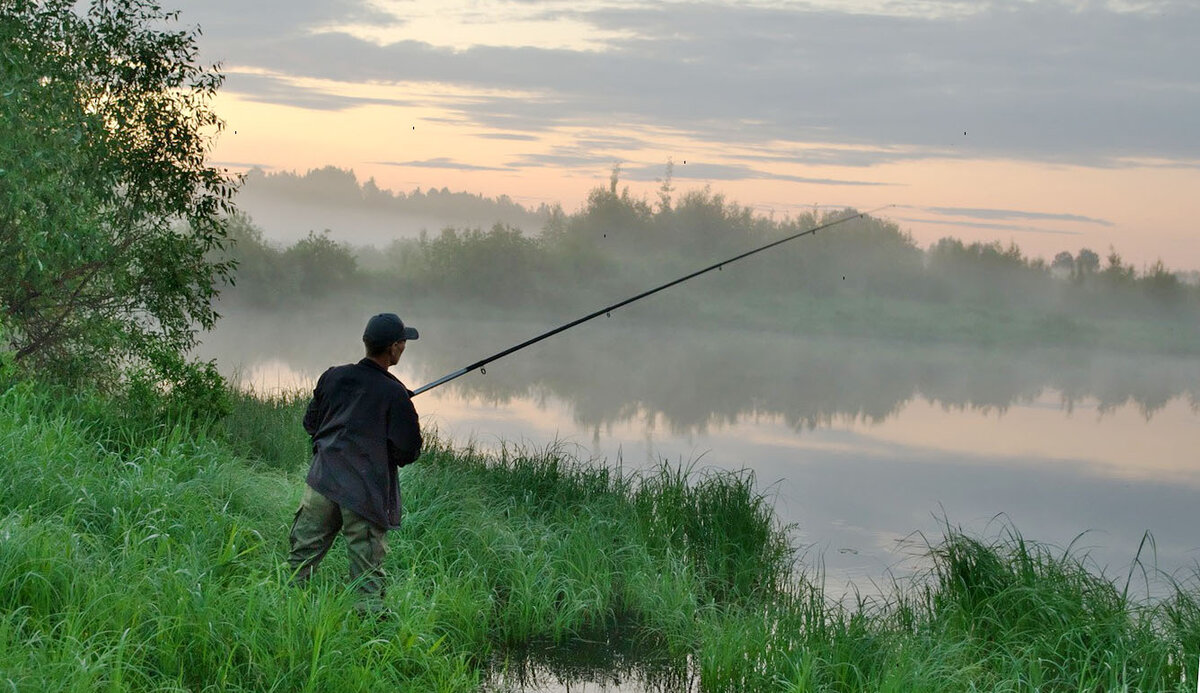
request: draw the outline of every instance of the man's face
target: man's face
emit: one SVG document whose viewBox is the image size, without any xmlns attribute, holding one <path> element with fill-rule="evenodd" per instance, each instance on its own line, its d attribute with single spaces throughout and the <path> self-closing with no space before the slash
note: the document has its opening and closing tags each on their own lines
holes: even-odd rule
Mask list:
<svg viewBox="0 0 1200 693">
<path fill-rule="evenodd" d="M 392 344 L 389 348 L 390 361 L 391 365 L 397 364 L 406 347 L 406 340 L 401 340 Z"/>
</svg>

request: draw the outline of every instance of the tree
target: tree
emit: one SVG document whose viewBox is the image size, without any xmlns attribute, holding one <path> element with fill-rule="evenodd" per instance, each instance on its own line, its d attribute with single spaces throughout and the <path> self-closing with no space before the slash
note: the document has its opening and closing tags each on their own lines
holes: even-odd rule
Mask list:
<svg viewBox="0 0 1200 693">
<path fill-rule="evenodd" d="M 446 227 L 434 240 L 422 239 L 421 250 L 424 256 L 423 269 L 426 283 L 445 292 L 501 303 L 538 296 L 537 279 L 544 275 L 546 253 L 537 240 L 525 237 L 519 229 L 497 222 L 488 232 L 479 229 L 457 230 Z"/>
<path fill-rule="evenodd" d="M 224 301 L 234 300 L 260 308 L 276 309 L 296 296 L 297 281 L 292 270 L 284 260 L 285 252 L 275 247 L 264 238 L 262 230 L 255 226 L 249 217 L 240 212 L 228 216 L 226 230 L 233 249 L 230 254 L 217 254 L 217 259 L 232 259 L 237 264 L 236 288 L 224 296 Z"/>
<path fill-rule="evenodd" d="M 570 233 L 583 235 L 593 240 L 606 239 L 608 245 L 628 245 L 642 239 L 653 219 L 653 213 L 648 203 L 644 200 L 632 198 L 627 185 L 618 193 L 620 164 L 613 166 L 607 188 L 597 187 L 590 191 L 582 213 L 575 216 L 569 225 Z"/>
<path fill-rule="evenodd" d="M 1075 259 L 1069 251 L 1061 251 L 1054 256 L 1051 265 L 1052 269 L 1064 275 L 1069 275 L 1075 267 Z"/>
<path fill-rule="evenodd" d="M 1099 255 L 1093 251 L 1087 248 L 1082 248 L 1078 253 L 1076 257 L 1076 276 L 1080 278 L 1094 274 L 1099 270 L 1100 262 Z"/>
<path fill-rule="evenodd" d="M 211 304 L 220 283 L 231 276 L 232 263 L 218 259 L 228 242 L 222 216 L 231 212 L 236 179 L 204 163 L 212 138 L 223 126 L 208 104 L 223 79 L 215 68 L 197 64 L 196 30 L 170 30 L 178 15 L 146 0 L 94 0 L 84 13 L 73 0 L 5 0 L 0 6 L 0 300 L 0 320 L 18 360 L 79 375 L 116 377 L 120 366 L 141 363 L 160 369 L 182 368 L 182 354 L 195 343 L 196 328 L 209 328 L 217 317 Z"/>
<path fill-rule="evenodd" d="M 342 290 L 350 286 L 357 271 L 357 263 L 350 248 L 345 244 L 334 241 L 330 236 L 330 232 L 327 228 L 323 233 L 319 234 L 309 230 L 307 237 L 297 242 L 283 253 L 285 264 L 291 269 L 297 280 L 300 293 L 306 296 L 315 297 Z"/>
<path fill-rule="evenodd" d="M 660 181 L 660 186 L 658 190 L 659 204 L 659 214 L 671 212 L 672 195 L 675 189 L 672 185 L 673 173 L 673 160 L 668 156 L 665 168 L 664 176 Z"/>
<path fill-rule="evenodd" d="M 1148 296 L 1163 304 L 1174 305 L 1183 295 L 1183 288 L 1178 277 L 1167 269 L 1160 258 L 1144 272 L 1143 276 L 1139 282 Z"/>
<path fill-rule="evenodd" d="M 1122 286 L 1132 283 L 1135 277 L 1135 268 L 1131 265 L 1124 265 L 1121 257 L 1110 245 L 1110 249 L 1107 259 L 1107 265 L 1101 274 L 1107 282 L 1114 286 Z"/>
</svg>

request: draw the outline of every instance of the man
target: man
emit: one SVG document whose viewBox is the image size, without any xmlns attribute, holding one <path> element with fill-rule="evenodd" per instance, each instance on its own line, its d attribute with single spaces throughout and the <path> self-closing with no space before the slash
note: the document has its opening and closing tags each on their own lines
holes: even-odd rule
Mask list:
<svg viewBox="0 0 1200 693">
<path fill-rule="evenodd" d="M 302 423 L 312 438 L 313 457 L 302 501 L 291 528 L 289 561 L 296 583 L 303 584 L 324 558 L 340 529 L 347 542 L 351 580 L 358 581 L 359 607 L 374 611 L 382 607 L 384 573 L 381 567 L 387 552 L 386 531 L 400 527 L 401 505 L 397 469 L 418 459 L 423 442 L 410 391 L 387 369 L 399 361 L 408 340 L 416 340 L 419 333 L 390 312 L 371 317 L 362 336 L 367 356 L 357 363 L 329 368 L 319 379 Z"/>
</svg>

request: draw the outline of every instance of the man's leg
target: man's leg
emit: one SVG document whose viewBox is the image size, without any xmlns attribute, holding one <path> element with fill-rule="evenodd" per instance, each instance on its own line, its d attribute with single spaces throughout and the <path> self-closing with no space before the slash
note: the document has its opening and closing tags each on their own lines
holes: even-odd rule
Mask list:
<svg viewBox="0 0 1200 693">
<path fill-rule="evenodd" d="M 359 601 L 360 608 L 375 611 L 382 608 L 385 576 L 382 567 L 383 562 L 388 552 L 385 529 L 376 526 L 350 510 L 342 509 L 342 521 L 348 548 L 350 575 L 351 581 L 358 581 Z"/>
<path fill-rule="evenodd" d="M 288 561 L 294 574 L 293 581 L 297 584 L 304 584 L 326 555 L 342 525 L 342 514 L 338 505 L 329 500 L 306 484 L 300 507 L 297 512 L 290 533 L 290 550 Z"/>
</svg>

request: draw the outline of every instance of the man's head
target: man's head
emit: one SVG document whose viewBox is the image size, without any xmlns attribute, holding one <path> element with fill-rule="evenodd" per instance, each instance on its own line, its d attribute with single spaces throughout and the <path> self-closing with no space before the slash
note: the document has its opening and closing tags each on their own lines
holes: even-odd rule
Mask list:
<svg viewBox="0 0 1200 693">
<path fill-rule="evenodd" d="M 415 328 L 405 326 L 402 320 L 396 315 L 392 313 L 382 313 L 374 316 L 369 320 L 363 334 L 363 341 L 366 348 L 367 356 L 382 362 L 386 359 L 389 365 L 395 365 L 403 352 L 407 341 L 418 339 L 419 333 Z"/>
</svg>

